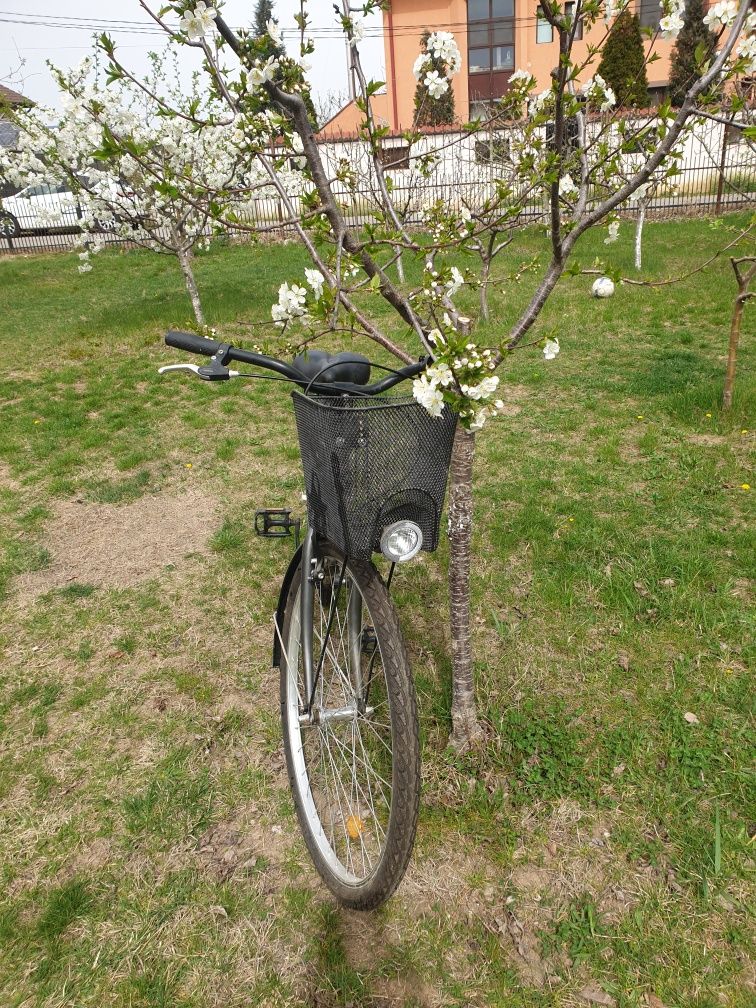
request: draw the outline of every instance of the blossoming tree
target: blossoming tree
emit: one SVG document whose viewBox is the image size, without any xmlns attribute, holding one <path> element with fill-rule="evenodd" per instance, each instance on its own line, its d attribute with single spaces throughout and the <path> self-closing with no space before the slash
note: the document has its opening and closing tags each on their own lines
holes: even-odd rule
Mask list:
<svg viewBox="0 0 756 1008">
<path fill-rule="evenodd" d="M 463 748 L 483 737 L 475 706 L 469 592 L 472 522 L 472 468 L 476 435 L 502 408 L 498 373 L 513 350 L 540 344 L 547 360 L 559 352 L 559 341 L 536 335 L 525 342 L 549 297 L 567 268 L 579 237 L 604 221 L 616 238 L 618 211 L 653 177 L 677 171 L 670 157 L 691 116 L 711 109 L 713 87 L 756 68 L 756 18 L 749 14 L 751 0 L 727 0 L 713 8 L 719 31 L 717 51 L 688 90 L 678 110 L 664 104 L 655 115 L 656 129 L 614 116 L 615 95 L 591 69 L 602 52 L 601 32 L 606 8 L 602 0 L 578 0 L 570 12 L 555 0 L 543 0 L 542 11 L 558 37 L 560 57 L 549 88 L 537 94 L 535 79 L 526 71 L 516 71 L 494 114 L 510 130 L 510 156 L 496 181 L 493 193 L 474 214 L 457 204 L 440 202 L 427 209 L 423 239 L 408 229 L 395 208 L 380 157 L 383 132 L 372 110 L 371 97 L 382 87 L 363 73 L 358 44 L 364 33 L 363 15 L 381 7 L 377 0 L 352 8 L 347 0 L 337 3 L 337 16 L 349 44 L 363 118 L 361 131 L 374 171 L 382 212 L 367 228 L 351 224 L 338 195 L 338 178 L 328 171 L 307 112 L 306 60 L 313 48 L 307 2 L 300 0 L 298 55 L 267 56 L 278 29 L 270 23 L 268 40 L 231 29 L 222 16 L 221 4 L 175 0 L 156 12 L 147 0 L 138 2 L 172 38 L 202 50 L 213 89 L 224 97 L 233 126 L 243 138 L 238 149 L 245 162 L 255 162 L 276 188 L 290 224 L 313 262 L 302 282 L 285 282 L 272 309 L 272 321 L 287 331 L 301 326 L 305 340 L 313 333 L 347 328 L 371 339 L 406 363 L 420 350 L 433 356 L 433 363 L 414 385 L 415 398 L 435 415 L 447 404 L 460 415 L 451 467 L 449 498 L 449 583 L 453 673 L 451 742 Z M 472 321 L 459 313 L 454 301 L 463 283 L 479 284 L 475 255 L 491 232 L 513 233 L 531 206 L 546 200 L 550 254 L 524 310 L 502 322 L 495 335 L 487 328 L 482 346 L 472 332 Z M 434 38 L 432 33 L 414 68 L 431 96 L 441 97 L 462 65 L 453 37 Z M 275 175 L 283 154 L 301 163 L 303 194 L 298 204 Z M 394 282 L 388 268 L 402 254 L 417 258 L 423 278 L 415 287 Z M 683 0 L 662 0 L 661 35 L 673 35 L 682 27 Z M 362 293 L 370 293 L 391 307 L 395 323 L 389 330 L 366 305 Z M 586 32 L 595 29 L 600 41 L 578 59 L 572 49 L 580 23 Z M 125 72 L 119 57 L 111 48 L 112 73 Z M 223 62 L 228 54 L 235 56 L 235 70 L 227 71 Z M 625 158 L 630 146 L 636 161 L 628 172 Z M 466 257 L 464 274 L 450 257 Z M 628 6 L 622 3 L 613 8 L 616 17 Z M 471 130 L 486 129 L 485 122 L 476 122 Z"/>
<path fill-rule="evenodd" d="M 245 169 L 239 158 L 237 133 L 216 122 L 223 107 L 197 90 L 185 96 L 171 82 L 177 78 L 173 53 L 152 57 L 152 71 L 146 83 L 122 73 L 103 83 L 91 58 L 70 72 L 54 71 L 62 98 L 63 116 L 41 107 L 19 110 L 14 117 L 20 131 L 19 151 L 4 156 L 7 174 L 24 186 L 40 179 L 69 182 L 81 209 L 82 245 L 78 270 L 84 274 L 92 269 L 91 256 L 104 246 L 104 232 L 120 236 L 152 250 L 177 256 L 197 324 L 206 324 L 192 265 L 194 251 L 207 237 L 221 206 L 225 214 L 242 213 L 247 200 L 265 181 L 258 171 Z M 200 131 L 185 128 L 190 115 L 201 111 L 207 123 Z M 167 106 L 173 110 L 170 116 L 160 114 Z"/>
</svg>

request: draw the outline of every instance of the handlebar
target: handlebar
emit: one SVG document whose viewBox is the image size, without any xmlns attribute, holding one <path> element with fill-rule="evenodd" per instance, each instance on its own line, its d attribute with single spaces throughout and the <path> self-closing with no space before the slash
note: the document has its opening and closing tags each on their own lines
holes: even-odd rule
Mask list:
<svg viewBox="0 0 756 1008">
<path fill-rule="evenodd" d="M 336 393 L 364 395 L 379 395 L 404 380 L 420 374 L 430 363 L 430 358 L 423 358 L 409 366 L 394 371 L 384 379 L 369 385 L 364 385 L 352 382 L 318 381 L 319 373 L 314 380 L 292 365 L 268 356 L 239 348 L 191 333 L 172 330 L 165 334 L 165 345 L 199 355 L 217 359 L 213 362 L 219 369 L 232 360 L 266 369 L 282 376 L 303 388 L 316 394 L 326 395 Z"/>
</svg>

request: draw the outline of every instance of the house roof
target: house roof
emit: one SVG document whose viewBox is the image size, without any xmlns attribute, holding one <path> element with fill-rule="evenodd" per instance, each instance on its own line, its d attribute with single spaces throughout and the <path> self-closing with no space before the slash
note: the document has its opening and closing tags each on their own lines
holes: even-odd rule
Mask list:
<svg viewBox="0 0 756 1008">
<path fill-rule="evenodd" d="M 32 105 L 31 101 L 20 93 L 0 83 L 0 106 L 5 105 Z"/>
<path fill-rule="evenodd" d="M 11 149 L 15 147 L 18 139 L 19 133 L 18 129 L 10 122 L 0 120 L 0 147 Z"/>
</svg>

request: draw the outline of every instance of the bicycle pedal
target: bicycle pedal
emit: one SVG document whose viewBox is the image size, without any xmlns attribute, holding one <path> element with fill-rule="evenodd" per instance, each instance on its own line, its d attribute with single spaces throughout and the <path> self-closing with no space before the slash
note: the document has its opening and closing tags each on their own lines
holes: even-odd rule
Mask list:
<svg viewBox="0 0 756 1008">
<path fill-rule="evenodd" d="M 274 538 L 283 538 L 295 535 L 299 538 L 301 519 L 291 519 L 291 511 L 287 509 L 262 509 L 255 512 L 255 534 L 261 537 Z"/>
</svg>

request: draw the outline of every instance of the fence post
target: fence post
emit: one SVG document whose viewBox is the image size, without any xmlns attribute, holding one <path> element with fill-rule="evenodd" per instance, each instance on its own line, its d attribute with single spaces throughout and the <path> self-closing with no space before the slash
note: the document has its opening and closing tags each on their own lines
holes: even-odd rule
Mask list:
<svg viewBox="0 0 756 1008">
<path fill-rule="evenodd" d="M 715 215 L 719 216 L 722 211 L 722 201 L 724 181 L 724 173 L 726 158 L 729 126 L 723 124 L 722 131 L 722 138 L 717 187 L 715 210 Z"/>
</svg>

